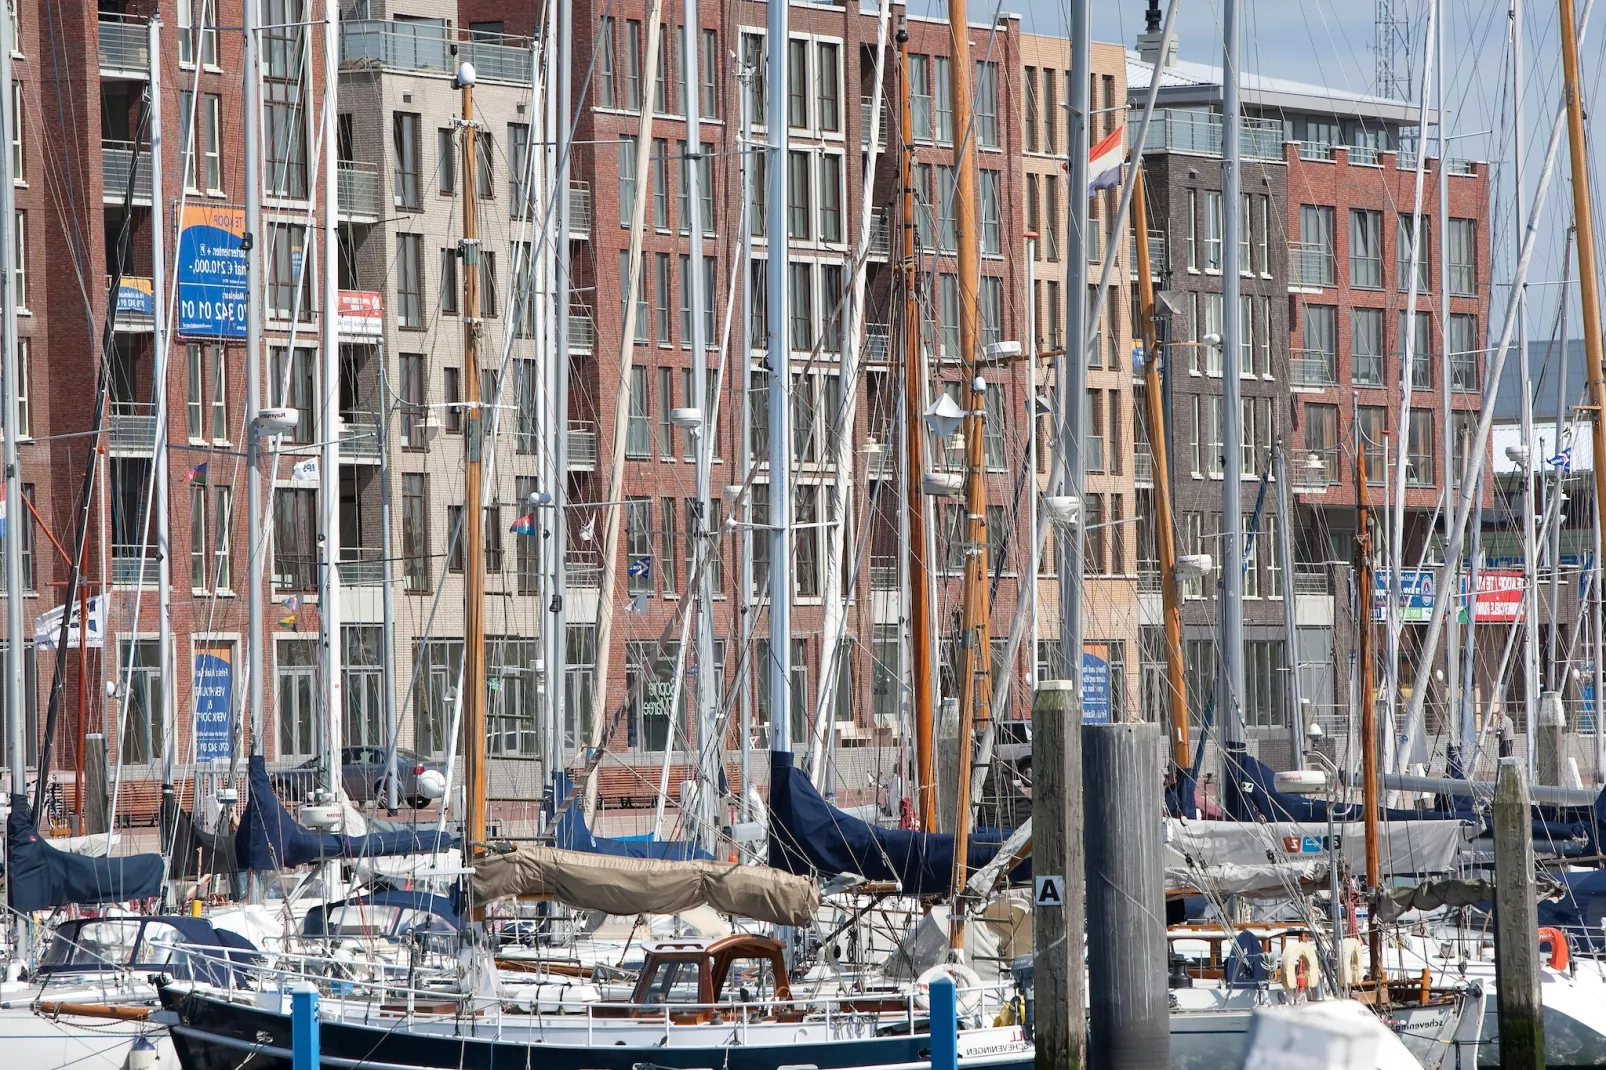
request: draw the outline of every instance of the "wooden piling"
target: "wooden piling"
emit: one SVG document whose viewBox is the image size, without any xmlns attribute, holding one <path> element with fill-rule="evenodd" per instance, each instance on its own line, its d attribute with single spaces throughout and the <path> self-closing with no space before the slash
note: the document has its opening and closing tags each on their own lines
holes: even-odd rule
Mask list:
<svg viewBox="0 0 1606 1070">
<path fill-rule="evenodd" d="M 1515 757 L 1500 759 L 1492 810 L 1494 828 L 1496 981 L 1498 1005 L 1500 1065 L 1504 1070 L 1541 1070 L 1544 1066 L 1544 1041 L 1538 953 L 1536 904 L 1533 895 L 1532 828 L 1529 789 L 1524 769 Z"/>
<path fill-rule="evenodd" d="M 1165 1070 L 1170 1066 L 1162 822 L 1164 743 L 1159 727 L 1149 723 L 1090 724 L 1081 728 L 1085 823 L 1088 972 L 1090 999 L 1088 1054 L 1090 1066 L 1140 1070 Z"/>
<path fill-rule="evenodd" d="M 1075 680 L 1040 681 L 1033 702 L 1033 848 L 1034 882 L 1042 890 L 1046 878 L 1059 878 L 1062 904 L 1046 902 L 1040 893 L 1034 909 L 1034 1024 L 1036 1070 L 1079 1070 L 1086 1065 L 1086 979 L 1084 967 L 1085 925 L 1083 823 L 1083 772 L 1081 748 L 1081 704 Z"/>
<path fill-rule="evenodd" d="M 96 733 L 86 735 L 83 755 L 85 780 L 83 788 L 83 799 L 84 833 L 89 834 L 100 834 L 108 832 L 110 823 L 108 788 L 108 769 L 106 739 L 103 734 Z"/>
</svg>

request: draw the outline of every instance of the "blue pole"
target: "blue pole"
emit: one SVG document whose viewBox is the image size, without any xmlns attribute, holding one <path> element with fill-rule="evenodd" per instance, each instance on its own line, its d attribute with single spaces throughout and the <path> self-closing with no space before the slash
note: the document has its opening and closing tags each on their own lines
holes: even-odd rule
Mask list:
<svg viewBox="0 0 1606 1070">
<path fill-rule="evenodd" d="M 958 1070 L 956 988 L 951 978 L 943 977 L 932 980 L 929 986 L 930 1010 L 930 1045 L 932 1070 Z"/>
<path fill-rule="evenodd" d="M 293 990 L 291 998 L 292 1012 L 292 1070 L 319 1070 L 320 1060 L 320 1047 L 317 987 L 308 981 L 304 981 Z"/>
</svg>

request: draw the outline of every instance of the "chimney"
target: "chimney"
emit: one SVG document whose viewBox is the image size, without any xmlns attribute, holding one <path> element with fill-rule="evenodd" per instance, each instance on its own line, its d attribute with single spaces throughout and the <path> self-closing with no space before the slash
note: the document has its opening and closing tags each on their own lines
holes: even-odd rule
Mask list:
<svg viewBox="0 0 1606 1070">
<path fill-rule="evenodd" d="M 1174 65 L 1177 57 L 1177 41 L 1173 39 L 1162 61 L 1160 57 L 1160 48 L 1162 36 L 1162 22 L 1159 0 L 1149 0 L 1145 18 L 1146 27 L 1144 32 L 1137 37 L 1137 49 L 1142 60 L 1153 65 L 1159 70 Z"/>
</svg>

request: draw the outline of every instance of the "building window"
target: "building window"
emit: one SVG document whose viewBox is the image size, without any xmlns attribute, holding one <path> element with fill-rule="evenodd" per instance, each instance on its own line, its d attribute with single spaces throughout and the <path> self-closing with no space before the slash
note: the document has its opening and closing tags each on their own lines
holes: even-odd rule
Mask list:
<svg viewBox="0 0 1606 1070">
<path fill-rule="evenodd" d="M 723 58 L 718 50 L 717 30 L 705 27 L 701 32 L 701 54 L 699 60 L 699 112 L 703 119 L 719 119 L 719 74 L 724 69 Z"/>
<path fill-rule="evenodd" d="M 295 428 L 283 436 L 285 441 L 296 443 L 312 443 L 317 441 L 316 371 L 317 367 L 317 349 L 298 346 L 292 355 L 285 347 L 271 347 L 270 352 L 270 367 L 272 378 L 269 384 L 269 394 L 272 406 L 288 406 L 296 409 L 298 418 Z"/>
<path fill-rule="evenodd" d="M 428 592 L 432 586 L 432 573 L 429 548 L 429 523 L 427 509 L 427 476 L 422 473 L 404 473 L 402 477 L 402 552 L 404 563 L 404 577 L 406 590 L 416 592 Z"/>
<path fill-rule="evenodd" d="M 35 577 L 34 536 L 35 520 L 30 504 L 34 499 L 34 484 L 22 484 L 23 507 L 17 527 L 21 534 L 22 578 L 24 590 L 31 591 L 36 589 Z M 4 570 L 0 568 L 0 594 L 5 591 L 6 581 Z M 0 532 L 0 552 L 3 552 L 7 535 Z M 4 644 L 0 642 L 0 650 L 4 650 Z M 5 685 L 0 681 L 0 692 Z"/>
<path fill-rule="evenodd" d="M 442 314 L 457 315 L 459 308 L 458 253 L 455 248 L 442 248 L 440 252 L 440 296 L 439 309 Z"/>
<path fill-rule="evenodd" d="M 597 643 L 595 625 L 568 623 L 566 627 L 566 660 L 564 746 L 572 749 L 578 740 L 577 725 L 582 723 L 581 718 L 589 718 L 593 697 Z"/>
<path fill-rule="evenodd" d="M 1360 406 L 1357 411 L 1357 436 L 1363 449 L 1366 483 L 1381 485 L 1385 479 L 1387 462 L 1384 449 L 1385 409 L 1380 406 Z"/>
<path fill-rule="evenodd" d="M 668 231 L 670 224 L 668 201 L 668 190 L 667 141 L 663 139 L 654 139 L 651 146 L 649 163 L 651 172 L 653 224 L 659 231 Z"/>
<path fill-rule="evenodd" d="M 674 344 L 671 329 L 669 305 L 671 291 L 670 278 L 670 254 L 666 252 L 659 252 L 654 255 L 655 324 L 657 344 L 661 346 L 668 346 Z"/>
<path fill-rule="evenodd" d="M 1334 207 L 1322 205 L 1300 205 L 1300 240 L 1295 249 L 1299 285 L 1310 287 L 1330 287 L 1335 285 L 1335 258 Z"/>
<path fill-rule="evenodd" d="M 27 215 L 26 210 L 16 210 L 14 217 L 14 254 L 13 273 L 14 293 L 19 311 L 26 311 L 31 307 L 29 299 L 29 281 Z"/>
<path fill-rule="evenodd" d="M 24 126 L 26 122 L 24 95 L 21 81 L 12 82 L 10 125 L 11 132 L 14 182 L 19 185 L 25 184 Z"/>
<path fill-rule="evenodd" d="M 437 758 L 443 756 L 448 746 L 448 732 L 462 672 L 464 644 L 461 639 L 419 640 L 415 656 L 415 675 L 419 690 L 414 699 L 415 732 L 414 745 L 421 754 Z"/>
<path fill-rule="evenodd" d="M 1398 328 L 1399 350 L 1402 365 L 1406 362 L 1407 340 L 1413 341 L 1409 363 L 1411 386 L 1416 389 L 1429 389 L 1432 385 L 1433 345 L 1432 316 L 1424 310 L 1413 315 L 1402 309 L 1399 313 Z"/>
<path fill-rule="evenodd" d="M 1434 450 L 1434 414 L 1428 410 L 1412 409 L 1409 414 L 1407 445 L 1407 482 L 1414 485 L 1432 485 L 1435 477 Z"/>
<path fill-rule="evenodd" d="M 647 368 L 634 364 L 630 370 L 630 382 L 629 413 L 626 431 L 626 456 L 632 459 L 650 459 L 651 453 Z"/>
<path fill-rule="evenodd" d="M 494 140 L 488 131 L 481 129 L 475 132 L 474 140 L 476 148 L 476 186 L 479 199 L 484 200 L 494 199 L 494 169 L 495 151 Z"/>
<path fill-rule="evenodd" d="M 345 745 L 383 750 L 387 744 L 383 721 L 384 689 L 383 658 L 384 654 L 383 627 L 370 625 L 343 625 L 341 630 L 343 663 L 342 669 Z"/>
<path fill-rule="evenodd" d="M 538 750 L 536 665 L 540 658 L 536 641 L 527 639 L 495 638 L 486 643 L 486 702 L 487 754 L 502 756 L 535 756 Z"/>
<path fill-rule="evenodd" d="M 316 488 L 276 487 L 273 517 L 273 586 L 286 591 L 315 591 L 318 586 L 319 560 L 319 515 Z"/>
<path fill-rule="evenodd" d="M 1451 293 L 1458 296 L 1474 296 L 1476 292 L 1476 242 L 1477 220 L 1453 218 L 1449 220 L 1449 271 L 1448 282 Z"/>
<path fill-rule="evenodd" d="M 419 330 L 424 328 L 423 301 L 424 284 L 423 277 L 422 236 L 417 234 L 398 234 L 397 296 L 398 300 L 398 326 L 404 329 Z"/>
<path fill-rule="evenodd" d="M 1038 115 L 1037 68 L 1030 66 L 1025 67 L 1023 83 L 1024 89 L 1025 152 L 1037 153 L 1039 144 L 1038 127 Z"/>
<path fill-rule="evenodd" d="M 1222 268 L 1223 242 L 1222 196 L 1220 192 L 1208 190 L 1204 192 L 1203 246 L 1204 264 L 1205 271 L 1220 272 Z"/>
<path fill-rule="evenodd" d="M 1004 312 L 1003 279 L 997 276 L 984 275 L 980 279 L 980 301 L 981 343 L 985 346 L 1001 342 L 1003 337 L 1003 318 Z"/>
<path fill-rule="evenodd" d="M 312 319 L 315 268 L 311 258 L 305 256 L 305 227 L 293 224 L 270 223 L 268 245 L 268 312 L 271 319 Z"/>
<path fill-rule="evenodd" d="M 816 101 L 818 129 L 827 132 L 840 132 L 842 128 L 840 98 L 840 46 L 835 43 L 822 42 L 818 45 L 816 73 L 817 90 Z"/>
<path fill-rule="evenodd" d="M 998 97 L 998 64 L 986 61 L 977 64 L 975 92 L 975 118 L 979 145 L 983 148 L 999 148 Z"/>
<path fill-rule="evenodd" d="M 680 533 L 677 529 L 679 503 L 674 497 L 660 498 L 661 535 L 661 553 L 659 559 L 659 568 L 662 578 L 663 593 L 666 598 L 677 597 Z"/>
<path fill-rule="evenodd" d="M 395 162 L 393 174 L 393 199 L 396 207 L 414 211 L 422 209 L 422 173 L 421 116 L 415 113 L 397 112 L 393 114 L 393 150 Z"/>
<path fill-rule="evenodd" d="M 1304 406 L 1304 438 L 1307 456 L 1292 458 L 1292 464 L 1305 466 L 1308 477 L 1318 477 L 1329 485 L 1339 483 L 1339 466 L 1343 460 L 1338 449 L 1338 409 L 1332 405 L 1311 403 Z M 1313 461 L 1320 463 L 1321 469 L 1317 469 Z"/>
<path fill-rule="evenodd" d="M 634 112 L 639 112 L 642 105 L 641 67 L 642 59 L 642 23 L 638 20 L 627 20 L 625 24 L 624 43 L 624 108 Z"/>
<path fill-rule="evenodd" d="M 650 594 L 653 588 L 652 561 L 651 498 L 631 497 L 625 502 L 627 591 L 632 596 Z"/>
<path fill-rule="evenodd" d="M 1295 368 L 1294 381 L 1296 385 L 1326 386 L 1336 382 L 1335 367 L 1337 310 L 1335 306 L 1304 304 L 1302 311 L 1302 348 L 1294 360 Z"/>
<path fill-rule="evenodd" d="M 230 556 L 231 489 L 227 487 L 207 487 L 204 483 L 191 486 L 191 587 L 200 591 L 213 590 L 226 591 L 232 589 L 232 574 Z"/>
<path fill-rule="evenodd" d="M 308 126 L 310 119 L 307 96 L 306 32 L 309 24 L 303 18 L 303 0 L 264 0 L 261 13 L 263 70 L 262 97 L 263 123 L 262 140 L 267 149 L 265 191 L 266 195 L 304 200 L 308 191 Z"/>
<path fill-rule="evenodd" d="M 946 56 L 933 56 L 933 73 L 934 77 L 933 98 L 935 106 L 935 139 L 939 144 L 952 145 L 954 140 L 952 104 L 953 95 L 952 64 L 951 58 Z"/>
<path fill-rule="evenodd" d="M 1410 266 L 1412 258 L 1412 213 L 1397 215 L 1397 271 L 1398 289 L 1402 292 L 1409 291 L 1411 278 Z M 1417 266 L 1416 288 L 1419 293 L 1431 290 L 1431 263 L 1430 218 L 1423 215 L 1420 219 L 1420 230 Z"/>
<path fill-rule="evenodd" d="M 17 343 L 18 379 L 16 400 L 18 423 L 18 437 L 23 438 L 31 437 L 30 403 L 29 405 L 31 374 L 31 339 L 24 337 L 18 337 Z"/>
<path fill-rule="evenodd" d="M 446 569 L 448 573 L 460 574 L 464 571 L 466 554 L 463 544 L 464 520 L 464 506 L 456 504 L 446 506 L 446 530 L 448 543 L 446 558 Z"/>
<path fill-rule="evenodd" d="M 1477 392 L 1479 388 L 1479 367 L 1482 356 L 1477 343 L 1477 316 L 1469 314 L 1451 313 L 1448 323 L 1450 368 L 1452 389 L 1460 391 Z"/>
<path fill-rule="evenodd" d="M 223 347 L 216 344 L 190 343 L 186 346 L 188 373 L 186 413 L 189 439 L 203 440 L 209 437 L 216 441 L 227 441 L 229 436 L 227 420 L 227 367 Z"/>
<path fill-rule="evenodd" d="M 1353 308 L 1351 312 L 1351 364 L 1353 385 L 1381 386 L 1383 382 L 1384 340 L 1383 310 L 1374 308 Z"/>
<path fill-rule="evenodd" d="M 1373 210 L 1350 209 L 1350 285 L 1357 288 L 1380 289 L 1383 285 L 1383 261 L 1381 212 Z"/>
<path fill-rule="evenodd" d="M 180 64 L 192 66 L 198 53 L 204 66 L 216 67 L 218 63 L 216 40 L 216 23 L 215 0 L 178 0 L 177 13 Z M 16 47 L 21 48 L 18 40 Z"/>
<path fill-rule="evenodd" d="M 1242 714 L 1246 727 L 1275 728 L 1286 725 L 1286 702 L 1287 688 L 1283 666 L 1283 643 L 1279 641 L 1249 640 L 1244 643 L 1245 691 Z"/>
<path fill-rule="evenodd" d="M 153 640 L 134 640 L 124 639 L 119 642 L 119 659 L 128 687 L 123 710 L 122 762 L 127 765 L 145 765 L 160 758 L 163 752 L 163 687 L 159 641 Z"/>
<path fill-rule="evenodd" d="M 980 174 L 981 226 L 981 252 L 990 255 L 1002 255 L 1001 199 L 1001 172 L 983 169 Z"/>
<path fill-rule="evenodd" d="M 455 195 L 457 187 L 457 148 L 456 133 L 453 128 L 437 128 L 437 183 L 438 193 L 443 196 Z"/>
<path fill-rule="evenodd" d="M 428 421 L 424 356 L 419 354 L 401 354 L 400 359 L 400 401 L 401 435 L 404 447 L 411 449 L 422 449 L 425 444 L 425 426 Z"/>
</svg>

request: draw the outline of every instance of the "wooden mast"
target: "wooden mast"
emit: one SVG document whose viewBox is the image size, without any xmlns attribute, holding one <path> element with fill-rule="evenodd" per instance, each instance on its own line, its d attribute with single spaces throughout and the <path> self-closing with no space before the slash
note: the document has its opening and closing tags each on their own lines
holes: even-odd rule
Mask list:
<svg viewBox="0 0 1606 1070">
<path fill-rule="evenodd" d="M 1606 465 L 1599 460 L 1606 457 L 1606 374 L 1603 363 L 1602 325 L 1599 299 L 1591 200 L 1583 124 L 1576 24 L 1573 0 L 1560 0 L 1560 31 L 1564 78 L 1564 90 L 1570 158 L 1579 283 L 1590 400 L 1594 418 L 1592 422 L 1593 463 L 1597 511 L 1606 497 Z"/>
<path fill-rule="evenodd" d="M 908 71 L 908 34 L 906 22 L 901 22 L 897 35 L 900 63 L 900 176 L 902 195 L 903 231 L 902 285 L 904 297 L 904 377 L 907 454 L 905 465 L 905 507 L 910 543 L 910 612 L 912 655 L 912 718 L 914 727 L 917 807 L 922 830 L 935 829 L 936 811 L 933 752 L 933 711 L 929 583 L 923 479 L 925 431 L 920 416 L 923 405 L 923 368 L 920 320 L 913 164 L 912 120 Z"/>
<path fill-rule="evenodd" d="M 960 644 L 959 709 L 955 784 L 953 896 L 956 900 L 965 887 L 968 875 L 972 748 L 977 726 L 985 726 L 991 717 L 991 653 L 988 592 L 984 438 L 985 385 L 981 377 L 976 297 L 979 281 L 979 255 L 976 231 L 975 136 L 971 119 L 971 65 L 965 0 L 949 0 L 953 76 L 951 85 L 957 179 L 953 214 L 958 220 L 957 273 L 960 302 L 959 357 L 964 374 L 966 475 L 965 565 Z M 957 949 L 963 946 L 964 912 L 954 905 L 950 914 L 950 946 Z"/>
<path fill-rule="evenodd" d="M 457 73 L 461 97 L 464 166 L 461 254 L 463 269 L 464 378 L 466 407 L 464 513 L 461 535 L 465 569 L 465 646 L 460 700 L 463 705 L 461 750 L 464 756 L 464 858 L 482 855 L 485 849 L 485 682 L 484 622 L 485 578 L 481 474 L 485 427 L 476 347 L 481 326 L 479 298 L 480 247 L 477 232 L 477 150 L 473 100 L 474 69 L 464 62 Z"/>
<path fill-rule="evenodd" d="M 1159 370 L 1159 349 L 1148 236 L 1144 177 L 1140 169 L 1134 180 L 1132 206 L 1145 363 L 1144 375 L 1146 411 L 1153 468 L 1156 542 L 1161 583 L 1173 765 L 1180 772 L 1191 768 L 1191 754 L 1182 652 L 1181 602 L 1177 585 L 1175 541 L 1170 493 L 1168 449 Z"/>
<path fill-rule="evenodd" d="M 1358 401 L 1352 400 L 1352 425 L 1355 429 L 1357 514 L 1356 525 L 1356 593 L 1360 690 L 1360 725 L 1367 895 L 1370 899 L 1381 885 L 1377 736 L 1375 709 L 1376 701 L 1371 630 L 1372 588 L 1372 547 L 1366 465 L 1367 444 L 1363 438 L 1358 419 Z M 1382 931 L 1375 910 L 1369 913 L 1369 954 L 1373 981 L 1383 981 Z"/>
</svg>

